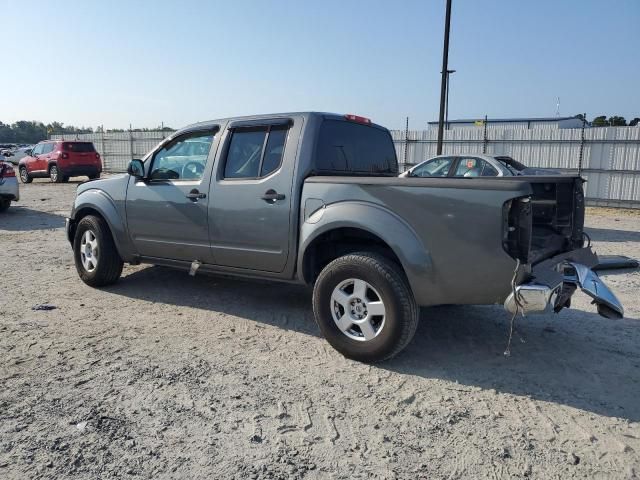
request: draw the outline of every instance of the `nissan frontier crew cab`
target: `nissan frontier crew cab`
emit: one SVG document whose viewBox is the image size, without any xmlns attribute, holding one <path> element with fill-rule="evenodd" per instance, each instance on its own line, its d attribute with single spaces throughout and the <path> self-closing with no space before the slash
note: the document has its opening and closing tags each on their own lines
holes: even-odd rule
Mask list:
<svg viewBox="0 0 640 480">
<path fill-rule="evenodd" d="M 589 245 L 585 246 L 583 180 L 577 176 L 540 176 L 447 178 L 398 178 L 396 153 L 389 131 L 360 116 L 309 112 L 222 119 L 190 125 L 167 138 L 141 160 L 131 160 L 128 173 L 80 185 L 66 228 L 80 278 L 88 285 L 98 287 L 114 283 L 121 275 L 123 263 L 148 263 L 182 268 L 193 274 L 204 272 L 301 283 L 313 286 L 313 310 L 318 326 L 329 343 L 345 356 L 362 361 L 380 361 L 398 354 L 411 340 L 417 328 L 420 307 L 444 304 L 503 304 L 512 315 L 561 310 L 568 305 L 577 286 L 593 298 L 601 316 L 620 319 L 624 310 L 615 296 L 590 269 L 598 262 Z"/>
</svg>

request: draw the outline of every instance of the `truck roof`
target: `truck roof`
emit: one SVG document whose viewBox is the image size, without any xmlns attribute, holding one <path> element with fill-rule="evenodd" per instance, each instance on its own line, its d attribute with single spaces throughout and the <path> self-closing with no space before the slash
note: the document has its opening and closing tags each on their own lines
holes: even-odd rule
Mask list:
<svg viewBox="0 0 640 480">
<path fill-rule="evenodd" d="M 280 117 L 284 118 L 296 116 L 302 116 L 306 118 L 314 116 L 317 117 L 323 117 L 324 119 L 341 120 L 348 121 L 345 117 L 346 114 L 341 114 L 326 112 L 306 111 L 308 112 L 294 112 L 278 113 L 264 114 L 245 116 L 230 117 L 199 122 L 187 126 L 177 131 L 179 132 L 192 129 L 216 125 L 218 124 L 230 121 L 250 121 L 255 120 L 276 118 Z M 367 125 L 374 127 L 384 129 L 386 130 L 386 128 L 373 122 Z"/>
</svg>

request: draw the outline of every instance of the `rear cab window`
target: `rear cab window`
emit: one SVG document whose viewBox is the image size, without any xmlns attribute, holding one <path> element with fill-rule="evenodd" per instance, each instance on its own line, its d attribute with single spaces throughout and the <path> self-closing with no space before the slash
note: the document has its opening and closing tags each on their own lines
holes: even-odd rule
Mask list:
<svg viewBox="0 0 640 480">
<path fill-rule="evenodd" d="M 384 128 L 342 120 L 325 119 L 321 125 L 315 151 L 315 164 L 314 173 L 319 174 L 339 175 L 346 174 L 375 175 L 397 175 L 398 167 L 395 149 L 390 133 Z"/>
</svg>

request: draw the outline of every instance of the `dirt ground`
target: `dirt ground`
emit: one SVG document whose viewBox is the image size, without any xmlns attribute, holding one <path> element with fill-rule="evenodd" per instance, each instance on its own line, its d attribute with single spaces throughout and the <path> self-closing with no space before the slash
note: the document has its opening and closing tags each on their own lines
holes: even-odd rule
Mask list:
<svg viewBox="0 0 640 480">
<path fill-rule="evenodd" d="M 312 316 L 309 290 L 299 287 L 199 276 L 152 266 L 125 267 L 120 283 L 98 291 L 79 281 L 64 233 L 64 218 L 72 205 L 76 184 L 55 185 L 39 180 L 20 189 L 23 199 L 0 218 L 0 478 L 145 478 L 304 479 L 533 478 L 638 478 L 640 468 L 640 271 L 614 271 L 601 274 L 626 306 L 626 319 L 617 322 L 599 317 L 585 295 L 576 293 L 573 309 L 560 314 L 522 319 L 511 357 L 504 358 L 509 318 L 500 307 L 440 307 L 423 310 L 416 338 L 404 353 L 388 363 L 371 367 L 344 359 L 321 338 Z M 640 216 L 590 208 L 587 223 L 597 251 L 640 257 Z M 58 307 L 51 311 L 33 311 L 32 306 L 49 303 Z"/>
</svg>

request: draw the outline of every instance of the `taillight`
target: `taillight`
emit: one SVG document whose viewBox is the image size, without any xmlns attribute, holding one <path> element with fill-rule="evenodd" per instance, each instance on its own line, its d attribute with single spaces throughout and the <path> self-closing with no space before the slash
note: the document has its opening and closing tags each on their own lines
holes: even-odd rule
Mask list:
<svg viewBox="0 0 640 480">
<path fill-rule="evenodd" d="M 68 153 L 64 152 L 61 152 L 60 158 L 65 159 L 69 158 L 69 157 Z"/>
<path fill-rule="evenodd" d="M 347 114 L 344 117 L 346 120 L 368 125 L 369 125 L 373 122 L 368 118 L 352 114 Z"/>
<path fill-rule="evenodd" d="M 14 168 L 11 165 L 7 164 L 3 164 L 5 165 L 0 165 L 0 177 L 6 178 L 9 177 L 16 177 Z"/>
<path fill-rule="evenodd" d="M 95 159 L 100 159 L 100 154 L 96 152 L 95 157 L 97 158 Z"/>
</svg>

